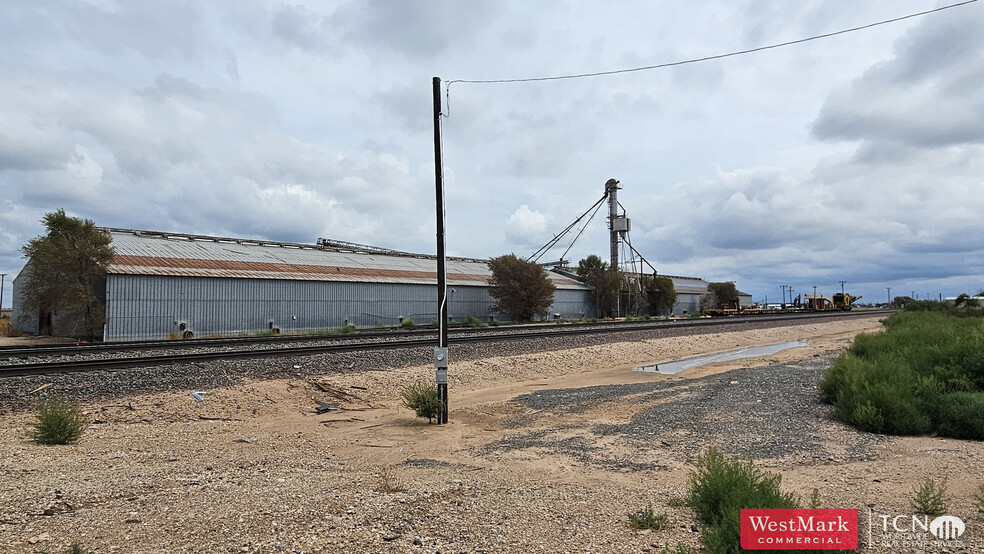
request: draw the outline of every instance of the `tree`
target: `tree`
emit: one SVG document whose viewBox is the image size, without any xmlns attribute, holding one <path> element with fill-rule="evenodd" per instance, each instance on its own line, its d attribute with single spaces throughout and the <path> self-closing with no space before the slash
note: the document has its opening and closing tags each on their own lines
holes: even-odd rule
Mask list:
<svg viewBox="0 0 984 554">
<path fill-rule="evenodd" d="M 709 291 L 702 294 L 699 300 L 699 308 L 701 313 L 706 315 L 707 310 L 715 310 L 720 308 L 721 304 L 716 294 Z"/>
<path fill-rule="evenodd" d="M 898 308 L 904 308 L 906 304 L 912 303 L 916 301 L 908 296 L 896 296 L 892 301 L 891 306 Z"/>
<path fill-rule="evenodd" d="M 655 303 L 654 307 L 657 314 L 670 313 L 676 304 L 677 296 L 673 282 L 669 277 L 656 275 L 645 280 L 650 281 L 646 290 L 652 293 L 650 296 Z"/>
<path fill-rule="evenodd" d="M 545 317 L 552 304 L 556 287 L 551 283 L 545 270 L 535 262 L 528 262 L 519 258 L 513 253 L 488 260 L 488 265 L 492 273 L 489 283 L 489 293 L 496 301 L 494 310 L 508 314 L 513 321 L 530 321 L 536 316 Z"/>
<path fill-rule="evenodd" d="M 27 304 L 36 306 L 41 314 L 45 316 L 59 312 L 81 315 L 84 330 L 90 339 L 102 328 L 105 318 L 105 308 L 94 293 L 94 285 L 106 275 L 107 268 L 114 255 L 110 234 L 106 231 L 97 229 L 92 221 L 67 216 L 62 208 L 44 215 L 42 222 L 48 230 L 47 235 L 36 237 L 21 248 L 22 255 L 29 260 L 29 271 L 25 271 L 24 297 Z"/>
<path fill-rule="evenodd" d="M 619 294 L 623 287 L 624 277 L 617 268 L 612 268 L 597 255 L 591 255 L 579 261 L 576 274 L 592 286 L 595 303 L 601 317 L 609 317 L 614 316 Z"/>
<path fill-rule="evenodd" d="M 716 308 L 729 308 L 736 309 L 740 306 L 738 292 L 733 282 L 713 282 L 708 284 L 708 293 L 713 294 L 716 299 Z"/>
</svg>

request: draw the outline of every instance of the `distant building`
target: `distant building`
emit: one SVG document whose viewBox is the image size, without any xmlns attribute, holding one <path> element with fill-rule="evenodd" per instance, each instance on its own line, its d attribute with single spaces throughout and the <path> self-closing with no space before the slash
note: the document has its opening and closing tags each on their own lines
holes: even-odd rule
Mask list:
<svg viewBox="0 0 984 554">
<path fill-rule="evenodd" d="M 105 280 L 94 293 L 105 300 L 106 319 L 103 338 L 108 341 L 166 338 L 170 337 L 251 334 L 274 331 L 279 333 L 312 332 L 349 324 L 360 328 L 398 325 L 403 317 L 425 325 L 437 319 L 436 257 L 357 246 L 310 245 L 108 228 L 116 254 Z M 485 321 L 506 318 L 492 310 L 493 300 L 488 293 L 487 279 L 491 276 L 486 260 L 449 257 L 447 265 L 449 315 L 453 321 L 464 321 L 469 315 Z M 14 328 L 30 334 L 82 335 L 80 318 L 73 314 L 51 314 L 47 318 L 25 304 L 21 288 L 31 261 L 14 281 Z M 557 288 L 549 313 L 572 319 L 596 314 L 588 285 L 553 271 L 548 276 Z"/>
</svg>

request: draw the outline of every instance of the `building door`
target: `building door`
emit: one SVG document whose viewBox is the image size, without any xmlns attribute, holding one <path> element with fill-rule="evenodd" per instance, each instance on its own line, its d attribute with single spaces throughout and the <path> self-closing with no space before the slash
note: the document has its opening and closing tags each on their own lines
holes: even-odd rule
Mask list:
<svg viewBox="0 0 984 554">
<path fill-rule="evenodd" d="M 49 311 L 42 311 L 39 315 L 39 335 L 50 336 L 52 332 L 52 313 Z"/>
</svg>

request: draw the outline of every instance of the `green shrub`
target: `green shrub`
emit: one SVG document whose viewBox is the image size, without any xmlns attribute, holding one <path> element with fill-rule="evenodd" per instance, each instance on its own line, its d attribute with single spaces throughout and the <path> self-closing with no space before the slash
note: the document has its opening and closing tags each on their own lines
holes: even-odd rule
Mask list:
<svg viewBox="0 0 984 554">
<path fill-rule="evenodd" d="M 356 331 L 356 327 L 352 325 L 348 324 L 344 324 L 332 330 L 332 333 L 339 334 L 348 334 Z"/>
<path fill-rule="evenodd" d="M 638 511 L 628 514 L 630 525 L 634 530 L 650 529 L 655 530 L 661 530 L 665 528 L 669 525 L 669 518 L 665 513 L 656 515 L 653 510 L 651 502 L 646 508 Z"/>
<path fill-rule="evenodd" d="M 483 328 L 489 326 L 471 314 L 466 318 L 465 322 L 469 327 L 478 328 Z"/>
<path fill-rule="evenodd" d="M 414 383 L 402 388 L 400 392 L 403 406 L 414 411 L 417 417 L 427 417 L 430 423 L 441 414 L 443 410 L 443 404 L 439 398 L 436 388 L 436 385 L 419 380 Z"/>
<path fill-rule="evenodd" d="M 796 508 L 800 507 L 794 494 L 781 492 L 781 476 L 767 474 L 755 468 L 751 461 L 730 460 L 712 448 L 698 458 L 696 470 L 689 479 L 688 502 L 703 526 L 702 537 L 708 553 L 740 553 L 740 509 L 745 508 Z"/>
<path fill-rule="evenodd" d="M 979 319 L 953 316 L 934 310 L 898 312 L 884 321 L 886 332 L 879 334 L 859 334 L 851 347 L 828 369 L 819 385 L 823 400 L 833 405 L 835 417 L 866 431 L 902 435 L 937 433 L 942 436 L 984 440 L 984 326 Z"/>
<path fill-rule="evenodd" d="M 919 488 L 914 490 L 915 495 L 913 499 L 913 503 L 916 510 L 919 513 L 931 516 L 939 516 L 946 513 L 946 480 L 945 478 L 939 483 L 927 478 Z"/>
<path fill-rule="evenodd" d="M 400 323 L 400 327 L 404 329 L 414 329 L 417 327 L 414 321 L 410 318 L 403 318 Z"/>
<path fill-rule="evenodd" d="M 37 410 L 37 420 L 30 438 L 38 444 L 55 445 L 71 444 L 79 440 L 87 424 L 82 417 L 77 406 L 56 395 L 42 400 L 39 404 Z"/>
<path fill-rule="evenodd" d="M 984 513 L 984 483 L 981 483 L 974 494 L 975 503 L 979 513 Z"/>
<path fill-rule="evenodd" d="M 937 408 L 939 421 L 938 430 L 939 435 L 962 439 L 974 439 L 981 440 L 984 436 L 984 393 L 976 392 L 955 392 L 943 395 Z"/>
<path fill-rule="evenodd" d="M 820 509 L 822 505 L 820 498 L 819 491 L 816 487 L 812 490 L 809 507 L 812 509 Z"/>
</svg>

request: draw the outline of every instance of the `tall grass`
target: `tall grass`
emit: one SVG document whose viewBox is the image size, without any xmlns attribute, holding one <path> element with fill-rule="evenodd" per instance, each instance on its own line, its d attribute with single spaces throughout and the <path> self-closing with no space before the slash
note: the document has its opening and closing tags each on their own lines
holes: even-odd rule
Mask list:
<svg viewBox="0 0 984 554">
<path fill-rule="evenodd" d="M 827 371 L 820 384 L 823 399 L 834 406 L 835 417 L 866 431 L 889 434 L 910 435 L 934 433 L 947 437 L 984 440 L 984 321 L 975 317 L 957 317 L 941 311 L 925 310 L 896 313 L 886 320 L 884 334 L 860 334 L 849 349 Z"/>
</svg>

